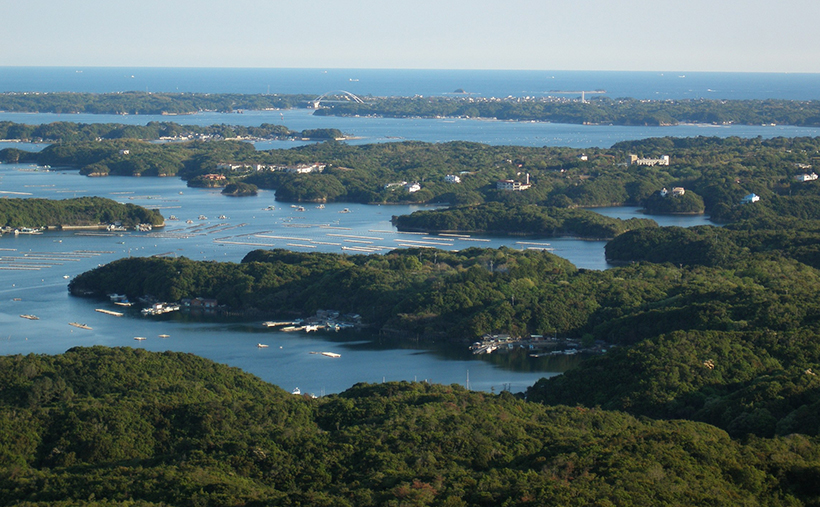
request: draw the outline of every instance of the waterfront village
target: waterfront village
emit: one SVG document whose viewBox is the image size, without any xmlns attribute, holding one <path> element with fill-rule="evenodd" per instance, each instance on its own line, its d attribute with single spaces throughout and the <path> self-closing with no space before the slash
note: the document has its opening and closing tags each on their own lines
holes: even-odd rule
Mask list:
<svg viewBox="0 0 820 507">
<path fill-rule="evenodd" d="M 345 329 L 359 329 L 364 327 L 359 314 L 342 314 L 334 310 L 318 310 L 314 315 L 304 318 L 279 321 L 266 321 L 261 324 L 266 328 L 277 328 L 283 332 L 302 331 L 309 332 L 321 330 L 330 330 L 337 331 Z M 161 302 L 152 296 L 148 295 L 136 299 L 140 304 L 145 305 L 140 311 L 143 316 L 154 316 L 178 311 L 229 314 L 230 310 L 223 305 L 219 305 L 217 299 L 200 297 L 190 298 L 184 298 L 177 302 Z M 125 295 L 117 294 L 108 294 L 109 300 L 116 305 L 129 307 L 134 305 Z"/>
<path fill-rule="evenodd" d="M 607 350 L 607 344 L 601 340 L 589 342 L 584 339 L 549 337 L 534 335 L 515 337 L 508 334 L 487 334 L 479 341 L 475 342 L 469 347 L 474 355 L 511 352 L 517 349 L 526 349 L 530 357 L 537 358 L 547 356 L 586 354 L 604 354 Z M 359 330 L 365 327 L 359 314 L 342 314 L 337 310 L 319 310 L 311 317 L 263 322 L 261 326 L 284 332 L 292 332 L 303 331 L 307 333 L 323 330 L 336 332 L 347 329 Z M 178 302 L 160 302 L 148 295 L 138 298 L 138 302 L 146 306 L 140 312 L 145 316 L 154 316 L 178 311 L 211 313 L 228 312 L 227 308 L 219 305 L 216 299 L 199 297 L 182 299 Z M 116 305 L 129 307 L 133 305 L 124 294 L 108 294 L 109 300 Z"/>
<path fill-rule="evenodd" d="M 607 351 L 607 347 L 611 348 L 615 345 L 608 345 L 603 341 L 597 340 L 588 342 L 586 339 L 560 338 L 556 336 L 548 337 L 541 335 L 531 335 L 524 337 L 514 337 L 508 334 L 485 334 L 482 339 L 471 344 L 470 349 L 474 355 L 497 353 L 507 353 L 519 349 L 524 349 L 529 351 L 528 355 L 534 358 L 563 355 L 574 355 L 579 353 L 592 354 L 602 354 Z"/>
</svg>

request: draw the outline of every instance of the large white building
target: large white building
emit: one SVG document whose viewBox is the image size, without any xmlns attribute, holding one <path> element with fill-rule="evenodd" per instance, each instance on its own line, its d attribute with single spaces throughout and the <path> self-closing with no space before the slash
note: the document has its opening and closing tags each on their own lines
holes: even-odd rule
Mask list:
<svg viewBox="0 0 820 507">
<path fill-rule="evenodd" d="M 650 158 L 640 158 L 636 155 L 630 154 L 627 161 L 628 165 L 651 166 L 670 166 L 670 158 L 668 155 L 664 155 L 659 158 L 654 159 Z"/>
<path fill-rule="evenodd" d="M 497 181 L 496 187 L 498 190 L 513 191 L 522 191 L 531 188 L 529 174 L 527 174 L 526 178 L 524 183 L 514 180 L 510 179 L 506 180 L 501 180 Z"/>
</svg>

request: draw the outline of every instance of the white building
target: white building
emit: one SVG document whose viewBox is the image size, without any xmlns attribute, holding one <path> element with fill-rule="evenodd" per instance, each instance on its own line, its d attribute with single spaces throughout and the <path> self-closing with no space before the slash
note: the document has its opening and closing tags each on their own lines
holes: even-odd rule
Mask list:
<svg viewBox="0 0 820 507">
<path fill-rule="evenodd" d="M 795 180 L 799 182 L 804 182 L 816 180 L 818 179 L 818 175 L 813 172 L 809 174 L 805 173 L 800 175 L 795 176 Z"/>
<path fill-rule="evenodd" d="M 459 176 L 455 175 L 446 175 L 444 180 L 446 181 L 444 182 L 456 184 L 461 183 L 461 179 Z"/>
<path fill-rule="evenodd" d="M 744 204 L 757 202 L 761 199 L 760 198 L 759 196 L 753 193 L 751 193 L 747 195 L 741 200 L 741 204 Z"/>
<path fill-rule="evenodd" d="M 516 180 L 501 180 L 497 181 L 496 187 L 498 190 L 511 191 L 522 191 L 531 188 L 531 184 L 529 182 L 529 175 L 528 175 L 525 183 L 520 182 Z"/>
<path fill-rule="evenodd" d="M 413 193 L 418 191 L 422 189 L 419 183 L 415 182 L 412 183 L 409 183 L 404 185 L 405 191 L 406 189 L 408 193 Z"/>
<path fill-rule="evenodd" d="M 668 155 L 664 155 L 659 158 L 654 159 L 648 158 L 640 158 L 636 155 L 630 154 L 627 161 L 628 165 L 651 166 L 670 166 L 670 158 Z"/>
</svg>

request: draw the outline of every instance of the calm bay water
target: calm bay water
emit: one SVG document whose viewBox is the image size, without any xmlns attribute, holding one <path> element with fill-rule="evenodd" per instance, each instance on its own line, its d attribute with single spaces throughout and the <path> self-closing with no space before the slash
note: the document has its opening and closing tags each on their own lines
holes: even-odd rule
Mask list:
<svg viewBox="0 0 820 507">
<path fill-rule="evenodd" d="M 60 198 L 95 195 L 154 208 L 179 217 L 160 232 L 99 236 L 70 232 L 0 238 L 0 354 L 59 353 L 75 346 L 107 345 L 190 352 L 243 369 L 288 390 L 297 387 L 316 394 L 339 392 L 358 382 L 413 380 L 466 384 L 468 371 L 471 389 L 521 391 L 540 378 L 558 374 L 578 359 L 569 358 L 529 359 L 524 354 L 474 357 L 462 348 L 404 348 L 364 340 L 358 335 L 268 332 L 259 322 L 189 322 L 177 315 L 148 319 L 133 313 L 117 318 L 93 311 L 97 308 L 113 309 L 109 303 L 70 297 L 65 289 L 69 278 L 96 266 L 130 255 L 163 255 L 236 262 L 253 248 L 287 248 L 296 250 L 358 253 L 341 247 L 387 250 L 409 244 L 427 244 L 455 250 L 471 246 L 523 248 L 515 239 L 480 237 L 455 240 L 398 233 L 389 222 L 390 216 L 413 212 L 419 206 L 373 206 L 329 203 L 322 209 L 306 205 L 304 212 L 275 201 L 272 191 L 248 198 L 228 198 L 213 190 L 189 189 L 179 179 L 129 178 L 84 178 L 75 171 L 44 172 L 20 165 L 0 165 L 0 196 Z M 317 93 L 341 89 L 364 95 L 444 95 L 459 87 L 482 96 L 537 95 L 560 89 L 606 89 L 611 97 L 748 99 L 755 98 L 818 99 L 820 75 L 678 73 L 433 71 L 327 69 L 132 69 L 4 68 L 0 74 L 0 91 L 41 91 L 110 92 L 130 90 L 160 92 Z M 180 116 L 57 115 L 0 113 L 0 120 L 32 124 L 60 121 L 144 124 L 152 120 L 204 125 L 219 123 L 244 125 L 283 124 L 292 129 L 337 128 L 358 138 L 350 143 L 388 142 L 407 139 L 437 142 L 464 140 L 500 145 L 606 147 L 623 140 L 662 136 L 818 136 L 820 129 L 785 127 L 708 126 L 642 127 L 589 126 L 452 119 L 394 119 L 313 117 L 307 109 L 230 114 L 208 113 Z M 543 243 L 581 268 L 606 269 L 602 242 L 553 238 L 524 240 Z M 692 226 L 707 223 L 705 216 L 652 217 L 662 225 Z M 633 208 L 601 208 L 599 213 L 624 218 L 641 215 Z M 258 149 L 298 146 L 306 143 L 284 141 L 257 143 Z M 0 142 L 0 148 L 42 149 L 45 145 Z M 70 327 L 68 321 L 88 323 L 92 331 Z M 339 359 L 309 353 L 322 351 L 339 352 Z M 41 320 L 21 319 L 20 314 L 36 314 Z M 146 341 L 134 341 L 134 336 L 146 336 Z"/>
<path fill-rule="evenodd" d="M 820 128 L 814 127 L 732 125 L 728 126 L 696 125 L 688 124 L 664 127 L 642 127 L 599 125 L 578 125 L 538 122 L 521 122 L 454 118 L 448 119 L 426 119 L 420 118 L 402 119 L 359 117 L 331 117 L 313 116 L 311 110 L 296 109 L 281 111 L 248 111 L 241 114 L 210 112 L 179 116 L 135 115 L 129 116 L 80 114 L 66 115 L 42 113 L 37 114 L 0 112 L 0 120 L 26 124 L 38 124 L 66 121 L 81 123 L 118 123 L 144 125 L 153 121 L 205 126 L 216 124 L 255 126 L 265 123 L 284 125 L 293 130 L 320 128 L 336 128 L 356 138 L 346 142 L 353 144 L 364 144 L 410 140 L 430 142 L 469 141 L 493 145 L 546 146 L 566 146 L 576 148 L 600 147 L 607 148 L 620 141 L 668 136 L 681 137 L 711 136 L 723 138 L 733 136 L 753 138 L 820 136 Z M 289 148 L 311 143 L 298 141 L 267 141 L 256 143 L 257 149 Z M 27 149 L 22 143 L 15 143 L 15 147 Z"/>
<path fill-rule="evenodd" d="M 521 391 L 541 377 L 557 374 L 572 362 L 569 358 L 536 360 L 520 357 L 474 357 L 462 348 L 395 348 L 395 344 L 373 344 L 356 335 L 285 333 L 268 331 L 258 322 L 190 322 L 178 317 L 145 318 L 135 313 L 118 318 L 93 311 L 97 308 L 118 309 L 109 303 L 70 297 L 66 289 L 69 278 L 99 265 L 127 256 L 169 255 L 201 259 L 238 262 L 249 251 L 256 248 L 287 248 L 292 250 L 362 253 L 344 248 L 369 248 L 384 252 L 406 245 L 433 245 L 449 249 L 462 249 L 472 246 L 526 248 L 519 240 L 476 236 L 458 240 L 423 235 L 398 233 L 390 223 L 391 215 L 410 213 L 421 206 L 376 206 L 330 203 L 323 209 L 310 205 L 301 210 L 275 201 L 273 192 L 261 192 L 257 197 L 233 198 L 222 196 L 217 190 L 189 189 L 177 178 L 86 178 L 73 171 L 41 171 L 32 166 L 0 164 L 0 190 L 5 196 L 64 198 L 95 195 L 160 209 L 165 217 L 177 216 L 161 231 L 104 236 L 64 231 L 36 235 L 2 236 L 0 246 L 0 353 L 60 353 L 71 347 L 95 345 L 144 347 L 151 350 L 174 350 L 190 352 L 246 370 L 286 389 L 299 388 L 316 394 L 338 392 L 359 381 L 428 379 L 439 383 L 466 383 L 468 369 L 472 389 Z M 604 270 L 603 241 L 583 241 L 567 238 L 531 239 L 526 242 L 539 242 L 581 267 Z M 704 217 L 658 217 L 663 222 L 705 223 Z M 606 208 L 598 211 L 613 216 L 630 216 L 638 212 L 630 208 Z M 339 360 L 311 353 L 323 350 L 341 353 Z M 88 323 L 92 331 L 68 326 L 69 321 Z M 41 320 L 32 321 L 18 317 L 22 314 L 36 314 Z M 146 336 L 146 341 L 135 341 L 133 336 Z M 267 349 L 256 348 L 258 343 L 269 344 Z M 157 338 L 161 334 L 171 335 L 168 339 Z"/>
</svg>

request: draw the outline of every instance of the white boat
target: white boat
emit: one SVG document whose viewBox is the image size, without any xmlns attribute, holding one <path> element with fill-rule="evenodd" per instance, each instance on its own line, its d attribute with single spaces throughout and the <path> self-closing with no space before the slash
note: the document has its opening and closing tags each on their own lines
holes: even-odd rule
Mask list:
<svg viewBox="0 0 820 507">
<path fill-rule="evenodd" d="M 32 320 L 39 320 L 39 317 L 36 316 L 31 314 L 21 314 L 20 317 L 25 319 Z"/>
<path fill-rule="evenodd" d="M 134 340 L 141 341 L 146 340 L 146 337 L 139 336 L 135 336 L 134 339 Z"/>
<path fill-rule="evenodd" d="M 165 339 L 170 337 L 170 335 L 166 334 L 161 334 L 157 336 L 160 338 L 161 338 Z"/>
<path fill-rule="evenodd" d="M 321 352 L 321 355 L 328 357 L 334 358 L 338 358 L 342 356 L 341 355 L 337 353 L 329 352 Z"/>
<path fill-rule="evenodd" d="M 269 346 L 270 345 L 259 343 L 257 345 L 258 348 L 268 348 Z"/>
</svg>

